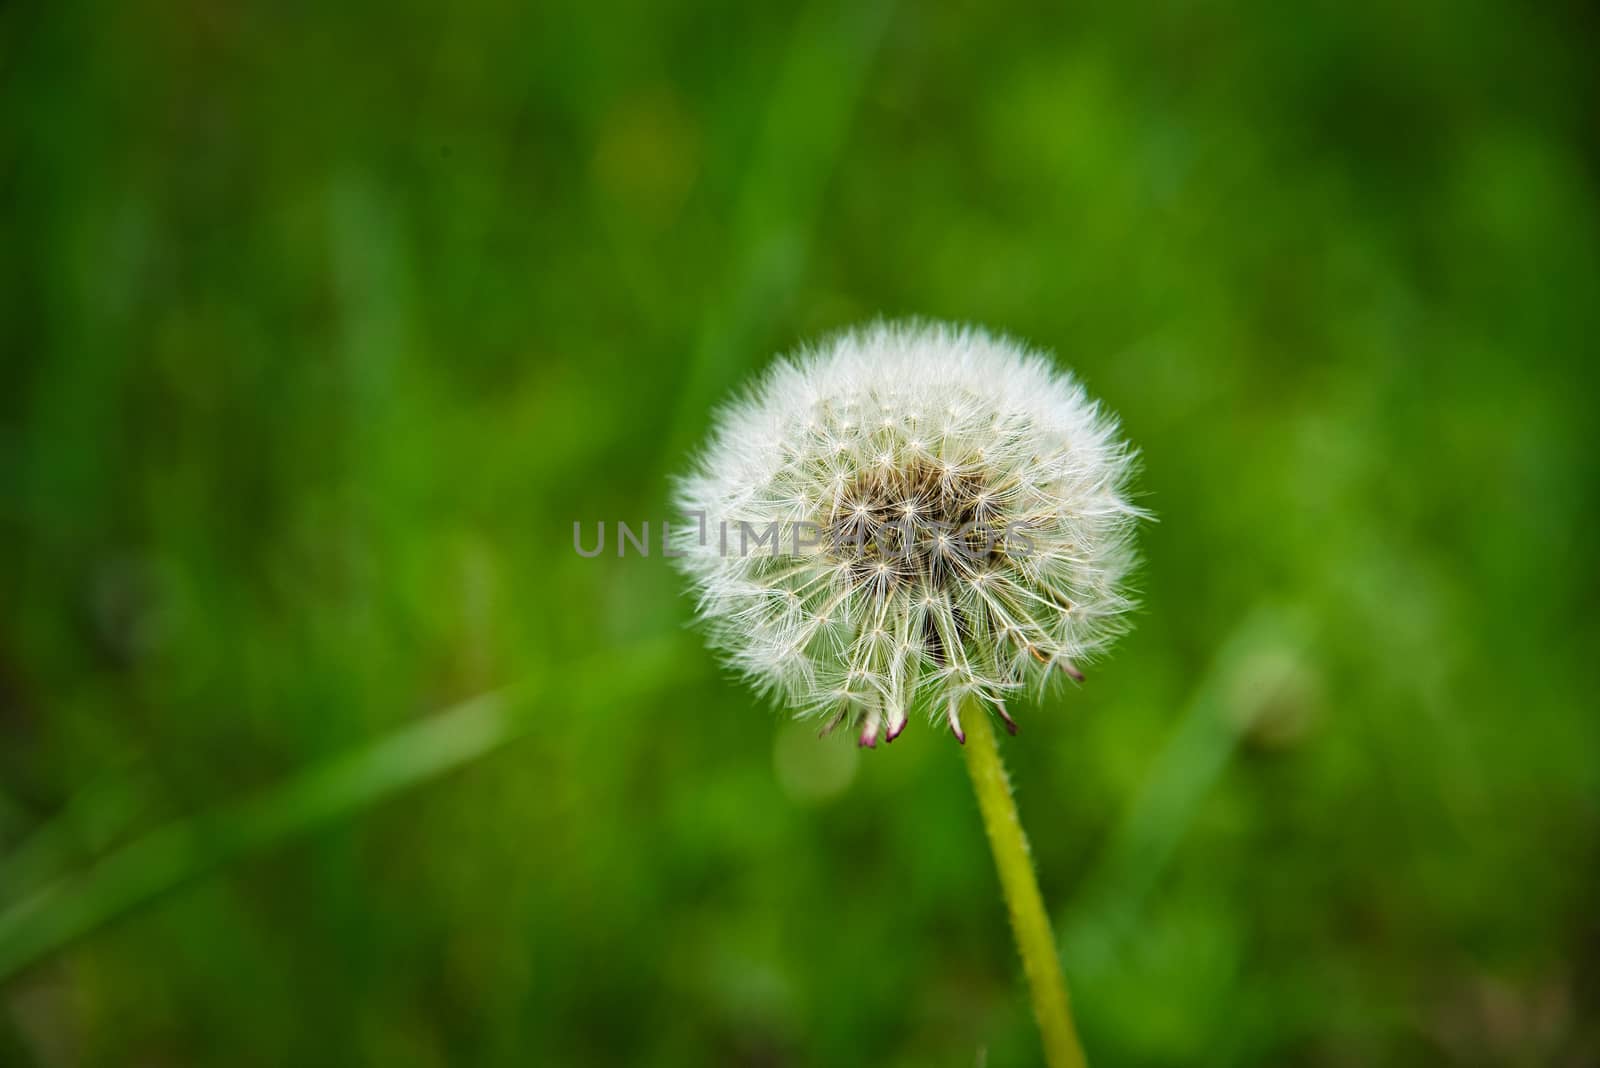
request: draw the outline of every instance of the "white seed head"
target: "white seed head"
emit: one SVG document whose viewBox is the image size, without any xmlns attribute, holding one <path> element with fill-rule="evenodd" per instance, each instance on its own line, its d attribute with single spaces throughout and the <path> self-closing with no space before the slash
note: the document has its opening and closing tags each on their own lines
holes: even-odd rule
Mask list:
<svg viewBox="0 0 1600 1068">
<path fill-rule="evenodd" d="M 1123 584 L 1133 560 L 1131 530 L 1142 513 L 1126 499 L 1134 459 L 1111 417 L 1047 357 L 977 328 L 915 323 L 879 324 L 845 333 L 779 361 L 721 413 L 709 442 L 678 487 L 678 506 L 706 523 L 675 530 L 675 545 L 712 641 L 751 682 L 805 713 L 859 728 L 861 745 L 894 739 L 915 712 L 946 721 L 959 739 L 961 703 L 970 700 L 993 709 L 1013 728 L 1004 699 L 1032 682 L 1041 688 L 1059 673 L 1082 679 L 1077 666 L 1104 649 L 1131 606 Z"/>
</svg>

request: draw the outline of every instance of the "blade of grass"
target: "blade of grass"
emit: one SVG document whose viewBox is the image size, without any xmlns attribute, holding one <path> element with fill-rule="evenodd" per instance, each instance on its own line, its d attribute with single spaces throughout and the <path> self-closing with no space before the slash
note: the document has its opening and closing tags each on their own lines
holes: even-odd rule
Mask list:
<svg viewBox="0 0 1600 1068">
<path fill-rule="evenodd" d="M 1271 652 L 1298 654 L 1305 646 L 1303 625 L 1291 614 L 1265 605 L 1248 616 L 1223 644 L 1196 690 L 1171 738 L 1156 759 L 1140 792 L 1066 914 L 1070 919 L 1062 935 L 1063 955 L 1074 982 L 1090 981 L 1114 963 L 1119 944 L 1135 930 L 1150 895 L 1191 824 L 1195 812 L 1223 774 L 1251 717 L 1239 714 L 1231 701 L 1240 672 L 1257 656 Z"/>
<path fill-rule="evenodd" d="M 62 812 L 28 833 L 0 858 L 0 901 L 17 900 L 60 876 L 72 863 L 87 861 L 130 829 L 149 811 L 150 797 L 144 780 L 137 771 L 125 769 L 114 777 L 90 784 L 73 797 Z"/>
<path fill-rule="evenodd" d="M 825 3 L 811 3 L 791 36 L 792 41 L 769 103 L 759 142 L 736 198 L 725 298 L 712 306 L 704 319 L 676 405 L 664 455 L 675 462 L 713 406 L 743 366 L 736 353 L 758 333 L 804 268 L 826 185 L 839 161 L 865 79 L 892 12 L 891 0 L 841 6 Z"/>
<path fill-rule="evenodd" d="M 263 793 L 160 828 L 107 855 L 80 877 L 61 880 L 0 913 L 0 981 L 99 927 L 196 878 L 290 838 L 352 816 L 377 803 L 479 759 L 526 735 L 540 721 L 534 698 L 551 699 L 529 687 L 515 687 L 470 699 L 423 721 L 400 728 L 349 753 L 312 768 Z M 584 704 L 620 701 L 685 677 L 701 660 L 683 655 L 678 637 L 631 651 L 624 659 L 614 656 L 579 676 L 602 680 L 586 693 Z M 625 674 L 614 673 L 617 661 L 631 665 Z"/>
</svg>

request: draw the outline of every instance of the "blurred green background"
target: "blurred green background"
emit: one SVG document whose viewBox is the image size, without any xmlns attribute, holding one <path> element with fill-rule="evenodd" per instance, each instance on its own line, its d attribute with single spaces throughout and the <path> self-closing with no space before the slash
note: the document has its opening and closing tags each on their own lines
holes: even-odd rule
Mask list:
<svg viewBox="0 0 1600 1068">
<path fill-rule="evenodd" d="M 956 746 L 925 724 L 876 754 L 791 724 L 724 676 L 687 624 L 691 608 L 660 555 L 579 559 L 571 524 L 669 519 L 668 487 L 727 391 L 795 343 L 882 314 L 978 321 L 1057 352 L 1121 417 L 1145 457 L 1143 607 L 1136 630 L 1081 688 L 1026 713 L 1006 749 L 1092 1058 L 1099 1065 L 1600 1064 L 1600 763 L 1595 344 L 1600 331 L 1596 21 L 1586 5 L 1409 1 L 1239 5 L 749 5 L 10 4 L 0 8 L 0 1057 L 4 1065 L 1027 1065 L 1039 1052 L 995 880 Z"/>
</svg>

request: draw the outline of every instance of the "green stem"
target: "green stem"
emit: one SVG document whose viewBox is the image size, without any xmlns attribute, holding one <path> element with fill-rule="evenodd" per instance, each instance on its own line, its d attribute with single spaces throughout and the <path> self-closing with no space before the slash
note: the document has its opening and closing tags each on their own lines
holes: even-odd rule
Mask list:
<svg viewBox="0 0 1600 1068">
<path fill-rule="evenodd" d="M 990 715 L 987 710 L 969 703 L 963 721 L 966 733 L 964 754 L 998 872 L 1042 1039 L 1049 1068 L 1085 1068 L 1086 1062 L 1070 1012 L 1069 1001 L 1053 933 L 1043 902 L 1011 789 L 998 749 Z"/>
</svg>

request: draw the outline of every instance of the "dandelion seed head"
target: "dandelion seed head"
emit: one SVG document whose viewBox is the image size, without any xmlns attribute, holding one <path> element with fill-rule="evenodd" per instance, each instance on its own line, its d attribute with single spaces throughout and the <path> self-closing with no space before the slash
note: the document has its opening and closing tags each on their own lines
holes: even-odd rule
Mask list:
<svg viewBox="0 0 1600 1068">
<path fill-rule="evenodd" d="M 958 739 L 960 702 L 975 699 L 1011 724 L 1004 697 L 1077 672 L 1119 633 L 1131 604 L 1124 584 L 1133 561 L 1132 532 L 1142 513 L 1127 497 L 1135 456 L 1120 437 L 1116 421 L 1046 357 L 979 328 L 912 323 L 879 324 L 841 334 L 777 362 L 719 416 L 711 438 L 677 488 L 677 504 L 688 513 L 704 513 L 710 530 L 726 525 L 734 547 L 745 524 L 756 532 L 798 523 L 810 531 L 811 548 L 794 553 L 790 531 L 747 552 L 725 551 L 714 534 L 702 544 L 695 528 L 676 530 L 676 546 L 710 640 L 752 683 L 801 712 L 858 729 L 863 746 L 896 738 L 913 713 L 948 722 Z"/>
</svg>

